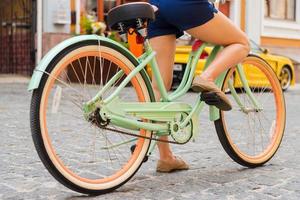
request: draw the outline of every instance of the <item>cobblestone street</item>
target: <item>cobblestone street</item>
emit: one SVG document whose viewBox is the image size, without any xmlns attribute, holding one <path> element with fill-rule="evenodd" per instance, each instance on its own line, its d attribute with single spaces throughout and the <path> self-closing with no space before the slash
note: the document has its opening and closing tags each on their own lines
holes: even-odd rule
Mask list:
<svg viewBox="0 0 300 200">
<path fill-rule="evenodd" d="M 95 197 L 89 197 L 71 191 L 56 181 L 48 172 L 42 164 L 33 145 L 29 125 L 29 109 L 31 94 L 26 90 L 27 86 L 26 81 L 18 83 L 0 82 L 0 181 L 0 199 L 94 199 L 154 199 L 171 200 L 176 199 L 180 200 L 189 199 L 293 199 L 300 200 L 300 120 L 300 86 L 298 85 L 286 92 L 287 116 L 287 122 L 285 134 L 282 144 L 274 158 L 263 167 L 252 169 L 245 168 L 232 161 L 223 149 L 218 139 L 212 122 L 208 121 L 208 108 L 201 116 L 200 133 L 196 141 L 183 146 L 172 146 L 174 152 L 190 164 L 190 170 L 168 174 L 156 173 L 157 150 L 130 181 L 114 192 L 106 195 Z M 197 94 L 191 92 L 188 99 L 193 101 Z"/>
</svg>

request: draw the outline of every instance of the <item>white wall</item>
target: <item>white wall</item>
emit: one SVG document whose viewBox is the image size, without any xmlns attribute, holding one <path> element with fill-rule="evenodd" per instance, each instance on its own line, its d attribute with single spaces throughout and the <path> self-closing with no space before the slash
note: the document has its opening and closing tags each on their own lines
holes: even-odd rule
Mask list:
<svg viewBox="0 0 300 200">
<path fill-rule="evenodd" d="M 231 0 L 230 3 L 230 18 L 236 25 L 240 27 L 241 19 L 241 0 Z"/>
<path fill-rule="evenodd" d="M 71 10 L 70 5 L 70 0 L 43 0 L 43 32 L 50 33 L 70 33 Z"/>
<path fill-rule="evenodd" d="M 264 0 L 246 0 L 246 32 L 249 37 L 250 38 L 259 44 L 260 44 L 260 37 L 263 36 L 278 38 L 293 39 L 300 39 L 300 0 L 296 0 L 296 21 L 282 20 L 269 19 L 265 19 L 264 15 L 264 11 L 265 7 Z M 231 1 L 237 1 L 233 0 Z"/>
<path fill-rule="evenodd" d="M 262 27 L 263 10 L 262 3 L 265 1 L 261 0 L 246 0 L 246 30 L 245 30 L 249 38 L 256 42 L 256 43 L 260 44 L 260 39 L 262 32 Z"/>
</svg>

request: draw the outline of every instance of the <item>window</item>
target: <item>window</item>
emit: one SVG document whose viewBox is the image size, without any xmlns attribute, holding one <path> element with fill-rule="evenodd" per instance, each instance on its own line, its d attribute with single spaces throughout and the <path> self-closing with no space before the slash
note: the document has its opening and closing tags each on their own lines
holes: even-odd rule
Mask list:
<svg viewBox="0 0 300 200">
<path fill-rule="evenodd" d="M 280 20 L 288 20 L 295 21 L 296 19 L 296 0 L 265 0 L 265 18 L 268 18 Z"/>
</svg>

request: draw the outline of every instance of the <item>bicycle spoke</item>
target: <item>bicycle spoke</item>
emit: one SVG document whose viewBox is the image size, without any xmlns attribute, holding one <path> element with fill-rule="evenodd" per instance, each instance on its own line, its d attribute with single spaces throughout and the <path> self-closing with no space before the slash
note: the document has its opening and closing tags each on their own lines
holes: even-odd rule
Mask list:
<svg viewBox="0 0 300 200">
<path fill-rule="evenodd" d="M 97 114 L 99 108 L 100 112 L 103 106 L 101 101 L 97 102 L 91 109 L 98 109 L 90 113 L 83 107 L 85 102 L 90 102 L 97 94 L 102 93 L 101 99 L 109 97 L 130 72 L 135 69 L 135 65 L 125 56 L 119 53 L 117 56 L 112 54 L 117 51 L 109 47 L 102 48 L 99 44 L 91 45 L 81 44 L 85 47 L 74 50 L 70 49 L 71 53 L 66 52 L 63 58 L 63 62 L 59 60 L 52 63 L 58 63 L 46 69 L 50 72 L 43 72 L 46 80 L 41 86 L 44 91 L 48 91 L 42 93 L 43 98 L 37 99 L 41 106 L 36 119 L 39 120 L 40 127 L 36 127 L 43 135 L 39 144 L 46 144 L 41 147 L 46 149 L 42 154 L 47 154 L 52 158 L 47 160 L 53 168 L 56 168 L 66 179 L 74 184 L 90 185 L 101 188 L 105 183 L 118 185 L 131 177 L 141 163 L 146 151 L 150 144 L 149 140 L 140 139 L 133 135 L 125 135 L 121 133 L 122 128 L 110 123 L 107 127 L 113 127 L 113 129 L 104 129 L 101 123 L 102 117 Z M 118 94 L 118 98 L 125 102 L 138 102 L 142 99 L 148 100 L 150 98 L 146 88 L 146 83 L 141 75 L 137 74 L 131 82 Z M 104 87 L 106 83 L 110 81 L 113 76 L 115 80 L 110 85 L 105 87 L 107 91 L 101 91 Z M 134 143 L 138 148 L 132 153 L 131 148 Z M 113 75 L 117 73 L 123 76 L 117 78 Z M 151 132 L 146 132 L 145 136 L 150 137 Z M 140 134 L 136 131 L 133 131 L 136 135 Z M 34 136 L 41 133 L 35 133 Z M 116 132 L 113 130 L 120 130 Z M 136 118 L 131 116 L 127 117 Z"/>
<path fill-rule="evenodd" d="M 49 73 L 45 71 L 43 73 L 47 74 L 48 76 L 54 79 L 68 88 L 72 89 L 74 91 L 79 94 L 81 94 L 79 91 L 69 85 L 63 81 L 53 76 Z"/>
<path fill-rule="evenodd" d="M 236 103 L 234 108 L 229 112 L 224 112 L 222 117 L 226 132 L 226 136 L 230 142 L 229 144 L 235 144 L 235 149 L 226 151 L 233 151 L 237 154 L 229 154 L 234 160 L 238 159 L 242 160 L 243 165 L 248 166 L 253 161 L 263 157 L 266 161 L 267 159 L 262 156 L 271 156 L 267 154 L 273 148 L 278 148 L 279 143 L 275 143 L 274 137 L 282 137 L 282 132 L 276 131 L 280 126 L 275 126 L 279 118 L 283 116 L 278 107 L 282 105 L 279 99 L 281 94 L 281 90 L 280 86 L 276 84 L 277 79 L 276 75 L 265 62 L 261 62 L 259 58 L 249 56 L 250 64 L 251 65 L 243 64 L 246 80 L 249 84 L 250 90 L 253 96 L 263 110 L 255 110 L 255 106 L 252 100 L 243 87 L 241 89 L 237 94 L 239 97 L 246 110 L 239 109 L 239 107 Z M 228 74 L 226 80 L 232 79 L 232 76 Z M 253 165 L 259 165 L 259 162 L 264 163 L 261 160 Z M 246 156 L 250 161 L 244 162 Z"/>
<path fill-rule="evenodd" d="M 87 62 L 86 60 L 87 64 L 85 64 L 89 66 L 90 73 L 92 77 L 92 85 L 96 85 L 95 76 L 94 75 L 95 71 L 92 70 L 89 60 L 89 57 L 87 57 Z"/>
</svg>

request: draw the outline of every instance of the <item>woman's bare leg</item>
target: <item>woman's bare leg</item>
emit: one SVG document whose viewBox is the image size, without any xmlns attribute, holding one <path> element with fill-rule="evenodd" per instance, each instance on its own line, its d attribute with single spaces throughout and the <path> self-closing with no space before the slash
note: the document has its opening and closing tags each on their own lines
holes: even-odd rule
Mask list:
<svg viewBox="0 0 300 200">
<path fill-rule="evenodd" d="M 227 69 L 234 66 L 243 60 L 248 54 L 250 50 L 249 41 L 245 33 L 243 32 L 224 15 L 219 11 L 212 20 L 203 25 L 187 30 L 188 33 L 194 37 L 203 41 L 211 43 L 226 46 L 218 55 L 210 65 L 201 75 L 203 79 L 212 81 L 216 79 L 219 75 Z"/>
<path fill-rule="evenodd" d="M 164 81 L 164 84 L 167 90 L 170 90 L 171 88 L 173 76 L 173 69 L 174 59 L 176 44 L 176 36 L 174 35 L 167 35 L 163 36 L 155 37 L 151 39 L 150 38 L 150 42 L 151 46 L 156 53 L 157 51 L 156 59 L 158 63 L 159 69 Z M 174 159 L 172 152 L 168 143 L 159 143 L 158 141 L 158 146 L 161 160 L 167 160 Z M 160 93 L 155 79 L 152 80 L 152 84 L 154 91 L 156 101 L 160 101 Z M 169 138 L 166 136 L 162 137 L 160 138 L 166 140 Z"/>
<path fill-rule="evenodd" d="M 173 76 L 173 68 L 174 60 L 176 45 L 176 36 L 174 35 L 165 35 L 163 36 L 155 37 L 150 39 L 150 44 L 153 49 L 157 54 L 156 53 L 156 58 L 159 68 L 161 74 L 164 82 L 164 84 L 167 90 L 170 90 L 171 88 Z M 152 79 L 152 84 L 154 91 L 157 102 L 158 101 L 160 100 L 160 95 L 157 84 L 155 79 Z"/>
<path fill-rule="evenodd" d="M 207 70 L 201 74 L 201 77 L 207 80 L 214 80 L 220 73 L 242 61 L 249 53 L 249 43 L 246 35 L 229 20 L 229 19 L 219 12 L 212 20 L 203 25 L 187 30 L 188 33 L 195 37 L 204 41 L 225 46 L 225 48 L 220 52 L 215 60 L 211 64 Z M 170 90 L 172 82 L 173 70 L 174 57 L 176 45 L 176 39 L 175 35 L 167 35 L 150 39 L 150 43 L 152 47 L 157 53 L 157 61 L 167 90 Z M 161 160 L 169 161 L 175 159 L 168 143 L 158 143 L 158 146 Z M 160 94 L 157 85 L 156 80 L 153 80 L 152 84 L 154 89 L 155 96 L 157 101 L 160 99 Z M 162 139 L 167 139 L 167 137 L 162 137 Z"/>
</svg>

